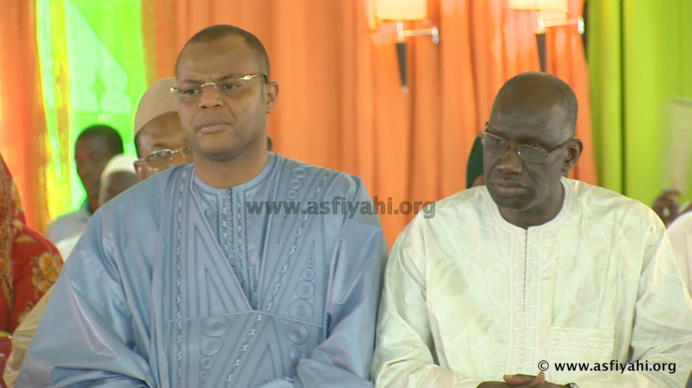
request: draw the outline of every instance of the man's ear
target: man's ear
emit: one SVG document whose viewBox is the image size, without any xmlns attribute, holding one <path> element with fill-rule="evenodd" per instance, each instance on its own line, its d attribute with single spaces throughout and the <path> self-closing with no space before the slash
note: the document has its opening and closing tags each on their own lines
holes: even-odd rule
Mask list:
<svg viewBox="0 0 692 388">
<path fill-rule="evenodd" d="M 279 91 L 279 86 L 277 82 L 273 81 L 267 82 L 264 86 L 264 95 L 266 107 L 266 113 L 271 113 L 276 103 L 278 97 Z"/>
<path fill-rule="evenodd" d="M 567 151 L 563 160 L 562 161 L 562 169 L 563 175 L 567 176 L 567 174 L 571 169 L 578 161 L 583 150 L 583 144 L 580 139 L 575 139 L 570 142 L 569 146 L 567 147 Z"/>
</svg>

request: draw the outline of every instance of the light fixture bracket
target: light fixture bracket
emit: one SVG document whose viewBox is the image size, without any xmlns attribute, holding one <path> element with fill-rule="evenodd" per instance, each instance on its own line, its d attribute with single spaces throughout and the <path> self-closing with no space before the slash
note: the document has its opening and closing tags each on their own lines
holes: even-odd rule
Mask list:
<svg viewBox="0 0 692 388">
<path fill-rule="evenodd" d="M 440 40 L 439 29 L 435 26 L 427 28 L 417 29 L 405 29 L 403 21 L 399 20 L 396 23 L 397 42 L 403 42 L 407 37 L 424 36 L 431 36 L 433 44 L 439 44 Z"/>
</svg>

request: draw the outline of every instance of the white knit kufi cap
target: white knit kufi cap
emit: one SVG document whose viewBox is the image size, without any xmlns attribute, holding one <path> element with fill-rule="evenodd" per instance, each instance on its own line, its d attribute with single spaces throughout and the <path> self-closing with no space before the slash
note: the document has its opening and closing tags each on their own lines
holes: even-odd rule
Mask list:
<svg viewBox="0 0 692 388">
<path fill-rule="evenodd" d="M 148 123 L 157 117 L 167 113 L 178 111 L 177 102 L 175 96 L 171 94 L 170 89 L 176 86 L 176 79 L 172 77 L 157 80 L 151 85 L 144 94 L 139 102 L 135 117 L 135 136 Z"/>
<path fill-rule="evenodd" d="M 111 174 L 117 172 L 128 172 L 134 174 L 136 174 L 134 163 L 137 159 L 136 157 L 122 154 L 117 154 L 111 158 L 105 167 L 101 175 L 101 183 L 103 184 L 106 178 Z"/>
</svg>

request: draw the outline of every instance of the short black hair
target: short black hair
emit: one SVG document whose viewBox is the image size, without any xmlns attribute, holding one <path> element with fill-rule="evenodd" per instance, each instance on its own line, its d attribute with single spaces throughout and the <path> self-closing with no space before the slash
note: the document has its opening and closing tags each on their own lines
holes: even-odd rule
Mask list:
<svg viewBox="0 0 692 388">
<path fill-rule="evenodd" d="M 564 112 L 564 128 L 572 137 L 575 134 L 578 111 L 578 104 L 576 96 L 572 88 L 565 82 L 559 78 L 550 74 L 541 72 L 527 72 L 515 76 L 506 82 L 499 91 L 494 101 L 493 110 L 500 99 L 514 98 L 527 106 L 539 104 L 551 101 L 561 107 Z"/>
<path fill-rule="evenodd" d="M 121 137 L 117 130 L 110 126 L 103 124 L 96 124 L 88 127 L 82 131 L 78 137 L 77 141 L 84 138 L 93 137 L 103 137 L 107 142 L 108 146 L 113 154 L 114 155 L 119 154 L 124 152 L 123 142 Z"/>
<path fill-rule="evenodd" d="M 181 51 L 176 61 L 175 70 L 177 71 L 181 55 L 190 44 L 205 43 L 213 42 L 229 36 L 238 36 L 242 37 L 247 45 L 252 49 L 255 54 L 255 59 L 259 68 L 259 72 L 266 74 L 266 79 L 269 80 L 270 70 L 269 59 L 266 50 L 260 40 L 254 35 L 247 31 L 237 27 L 229 25 L 215 25 L 206 28 L 196 33 L 185 45 Z"/>
</svg>

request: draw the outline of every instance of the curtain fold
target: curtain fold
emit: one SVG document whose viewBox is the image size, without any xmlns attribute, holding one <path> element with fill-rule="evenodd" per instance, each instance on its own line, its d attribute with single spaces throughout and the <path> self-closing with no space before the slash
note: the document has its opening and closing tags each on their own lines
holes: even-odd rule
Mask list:
<svg viewBox="0 0 692 388">
<path fill-rule="evenodd" d="M 662 2 L 635 2 L 615 0 L 606 2 L 590 1 L 588 9 L 588 53 L 593 90 L 593 129 L 600 175 L 604 186 L 651 205 L 656 197 L 665 189 L 676 188 L 684 193 L 684 198 L 690 199 L 692 190 L 692 118 L 692 73 L 690 65 L 692 61 L 692 28 L 688 22 L 692 15 L 692 4 L 685 0 L 673 0 Z M 677 119 L 672 116 L 673 108 L 679 108 Z M 681 105 L 675 101 L 687 101 Z"/>
<path fill-rule="evenodd" d="M 73 138 L 70 131 L 71 116 L 70 93 L 69 85 L 71 76 L 68 64 L 68 59 L 65 3 L 61 1 L 50 2 L 46 0 L 37 0 L 36 15 L 38 20 L 36 44 L 39 50 L 37 66 L 47 64 L 41 68 L 41 81 L 46 122 L 45 133 L 45 145 L 47 154 L 51 157 L 47 160 L 45 175 L 46 179 L 45 192 L 49 213 L 42 221 L 43 226 L 41 230 L 45 230 L 51 220 L 71 209 L 71 197 L 78 193 L 72 180 L 71 164 L 73 159 Z"/>
<path fill-rule="evenodd" d="M 0 85 L 3 92 L 0 95 L 0 151 L 14 177 L 23 201 L 27 224 L 31 227 L 41 231 L 48 216 L 45 172 L 47 157 L 44 143 L 46 128 L 39 72 L 36 33 L 35 0 L 13 1 L 4 3 L 0 15 Z"/>
<path fill-rule="evenodd" d="M 624 185 L 624 172 L 623 157 L 624 153 L 622 111 L 623 98 L 622 93 L 622 23 L 621 18 L 622 4 L 620 0 L 603 2 L 589 2 L 587 19 L 588 55 L 590 77 L 592 89 L 592 119 L 594 148 L 596 152 L 596 163 L 601 184 L 605 187 L 615 191 L 623 193 Z"/>
<path fill-rule="evenodd" d="M 595 160 L 595 154 L 591 126 L 591 94 L 589 78 L 589 71 L 586 61 L 584 46 L 576 24 L 571 24 L 563 26 L 550 27 L 546 34 L 547 64 L 547 71 L 568 83 L 574 90 L 579 102 L 579 112 L 576 131 L 576 137 L 580 138 L 585 146 L 581 158 L 587 163 L 577 163 L 570 173 L 570 177 L 575 178 L 594 184 L 598 181 Z M 583 0 L 571 0 L 569 4 L 569 12 L 568 17 L 570 21 L 575 21 L 582 16 Z"/>
<path fill-rule="evenodd" d="M 42 220 L 44 225 L 60 215 L 77 209 L 85 199 L 85 193 L 74 164 L 74 150 L 76 139 L 86 127 L 96 124 L 110 125 L 120 133 L 125 146 L 125 153 L 134 155 L 133 134 L 133 118 L 136 105 L 146 86 L 143 35 L 139 0 L 120 0 L 116 2 L 95 2 L 88 0 L 36 0 L 37 34 L 34 44 L 38 43 L 42 90 L 46 122 L 44 146 L 49 157 L 45 170 L 46 183 L 44 189 L 49 212 Z"/>
</svg>

